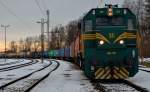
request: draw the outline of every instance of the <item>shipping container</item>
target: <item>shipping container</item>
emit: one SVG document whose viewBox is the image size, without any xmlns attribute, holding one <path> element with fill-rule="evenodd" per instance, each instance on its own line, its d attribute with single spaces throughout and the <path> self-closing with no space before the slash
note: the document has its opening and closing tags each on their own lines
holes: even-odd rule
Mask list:
<svg viewBox="0 0 150 92">
<path fill-rule="evenodd" d="M 74 56 L 74 42 L 72 42 L 70 46 L 70 57 L 73 58 Z"/>
<path fill-rule="evenodd" d="M 60 57 L 59 52 L 59 50 L 54 50 L 54 54 L 55 52 L 54 57 L 56 58 Z"/>
<path fill-rule="evenodd" d="M 70 48 L 65 48 L 64 55 L 65 58 L 70 58 Z"/>
<path fill-rule="evenodd" d="M 80 37 L 78 36 L 75 41 L 75 45 L 74 50 L 75 48 L 74 52 L 75 50 L 74 55 L 76 58 L 77 56 L 80 51 L 80 47 L 79 40 L 80 42 Z"/>
<path fill-rule="evenodd" d="M 60 49 L 59 52 L 60 57 L 63 58 L 64 56 L 64 48 L 62 49 Z"/>
<path fill-rule="evenodd" d="M 51 49 L 48 53 L 48 55 L 51 59 L 53 54 L 52 51 Z"/>
<path fill-rule="evenodd" d="M 44 58 L 48 58 L 48 51 L 44 51 Z"/>
</svg>

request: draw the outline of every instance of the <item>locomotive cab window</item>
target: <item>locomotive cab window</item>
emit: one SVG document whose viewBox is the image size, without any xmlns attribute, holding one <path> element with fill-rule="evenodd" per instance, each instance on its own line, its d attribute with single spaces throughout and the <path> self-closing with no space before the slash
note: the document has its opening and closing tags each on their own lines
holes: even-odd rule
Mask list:
<svg viewBox="0 0 150 92">
<path fill-rule="evenodd" d="M 127 23 L 128 30 L 132 30 L 134 27 L 133 28 L 133 23 L 132 19 L 128 19 L 128 23 L 127 21 L 128 25 Z"/>
<path fill-rule="evenodd" d="M 109 19 L 106 17 L 100 17 L 96 19 L 96 25 L 104 26 L 109 25 Z"/>
<path fill-rule="evenodd" d="M 112 25 L 117 26 L 122 26 L 124 23 L 123 17 L 113 17 L 111 20 Z"/>
<path fill-rule="evenodd" d="M 102 26 L 123 26 L 124 24 L 124 22 L 123 17 L 119 16 L 114 16 L 112 17 L 100 17 L 96 18 L 96 25 L 97 27 Z"/>
<path fill-rule="evenodd" d="M 92 31 L 92 20 L 87 20 L 84 22 L 85 26 L 85 31 Z"/>
</svg>

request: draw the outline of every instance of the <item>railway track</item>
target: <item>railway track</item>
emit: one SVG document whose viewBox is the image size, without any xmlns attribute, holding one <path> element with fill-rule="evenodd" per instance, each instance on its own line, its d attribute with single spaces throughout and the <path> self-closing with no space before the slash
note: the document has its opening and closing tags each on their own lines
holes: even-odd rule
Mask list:
<svg viewBox="0 0 150 92">
<path fill-rule="evenodd" d="M 95 83 L 94 81 L 94 86 L 97 87 L 95 88 L 99 90 L 99 92 L 148 92 L 148 90 L 139 86 L 138 86 L 131 82 L 126 80 L 112 80 L 114 81 L 111 80 L 107 81 L 109 80 L 105 81 L 107 80 L 103 81 L 99 81 Z"/>
<path fill-rule="evenodd" d="M 27 75 L 17 79 L 2 86 L 0 86 L 0 92 L 2 91 L 3 92 L 28 92 L 33 88 L 39 83 L 50 75 L 50 73 L 54 71 L 59 67 L 59 63 L 56 61 L 50 61 L 49 65 L 48 65 L 43 68 L 33 72 Z"/>
<path fill-rule="evenodd" d="M 24 60 L 19 61 L 21 60 L 16 60 L 18 61 L 6 63 L 2 64 L 0 64 L 0 66 L 10 65 L 20 63 L 18 62 L 23 62 Z"/>
<path fill-rule="evenodd" d="M 150 70 L 140 69 L 138 70 L 144 71 L 150 73 Z"/>
<path fill-rule="evenodd" d="M 20 68 L 31 65 L 38 63 L 38 61 L 36 60 L 34 61 L 33 59 L 32 62 L 21 64 L 8 67 L 2 68 L 0 68 L 0 72 L 2 72 L 16 69 Z"/>
<path fill-rule="evenodd" d="M 148 71 L 148 67 L 144 66 L 139 66 L 139 70 L 144 71 L 150 73 L 150 67 Z M 144 68 L 145 68 L 145 69 L 144 70 Z"/>
</svg>

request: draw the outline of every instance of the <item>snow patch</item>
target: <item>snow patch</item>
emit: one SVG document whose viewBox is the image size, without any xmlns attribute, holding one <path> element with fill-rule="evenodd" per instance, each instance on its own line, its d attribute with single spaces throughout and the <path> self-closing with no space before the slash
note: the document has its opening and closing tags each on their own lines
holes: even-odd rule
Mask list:
<svg viewBox="0 0 150 92">
<path fill-rule="evenodd" d="M 48 78 L 43 81 L 32 90 L 31 92 L 97 92 L 92 85 L 88 79 L 84 76 L 83 72 L 79 69 L 73 68 L 76 67 L 72 64 L 71 63 L 59 60 L 60 64 L 60 66 L 56 71 L 52 72 Z"/>
</svg>

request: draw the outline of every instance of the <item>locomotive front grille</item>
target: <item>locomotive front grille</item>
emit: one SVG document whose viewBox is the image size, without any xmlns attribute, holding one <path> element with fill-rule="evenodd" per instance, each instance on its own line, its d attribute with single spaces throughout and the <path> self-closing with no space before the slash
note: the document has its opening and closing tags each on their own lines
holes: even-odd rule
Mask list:
<svg viewBox="0 0 150 92">
<path fill-rule="evenodd" d="M 127 69 L 123 67 L 112 67 L 114 68 L 110 67 L 112 68 L 108 67 L 104 67 L 106 68 L 98 68 L 95 72 L 95 79 L 125 79 L 129 77 L 129 73 Z"/>
</svg>

